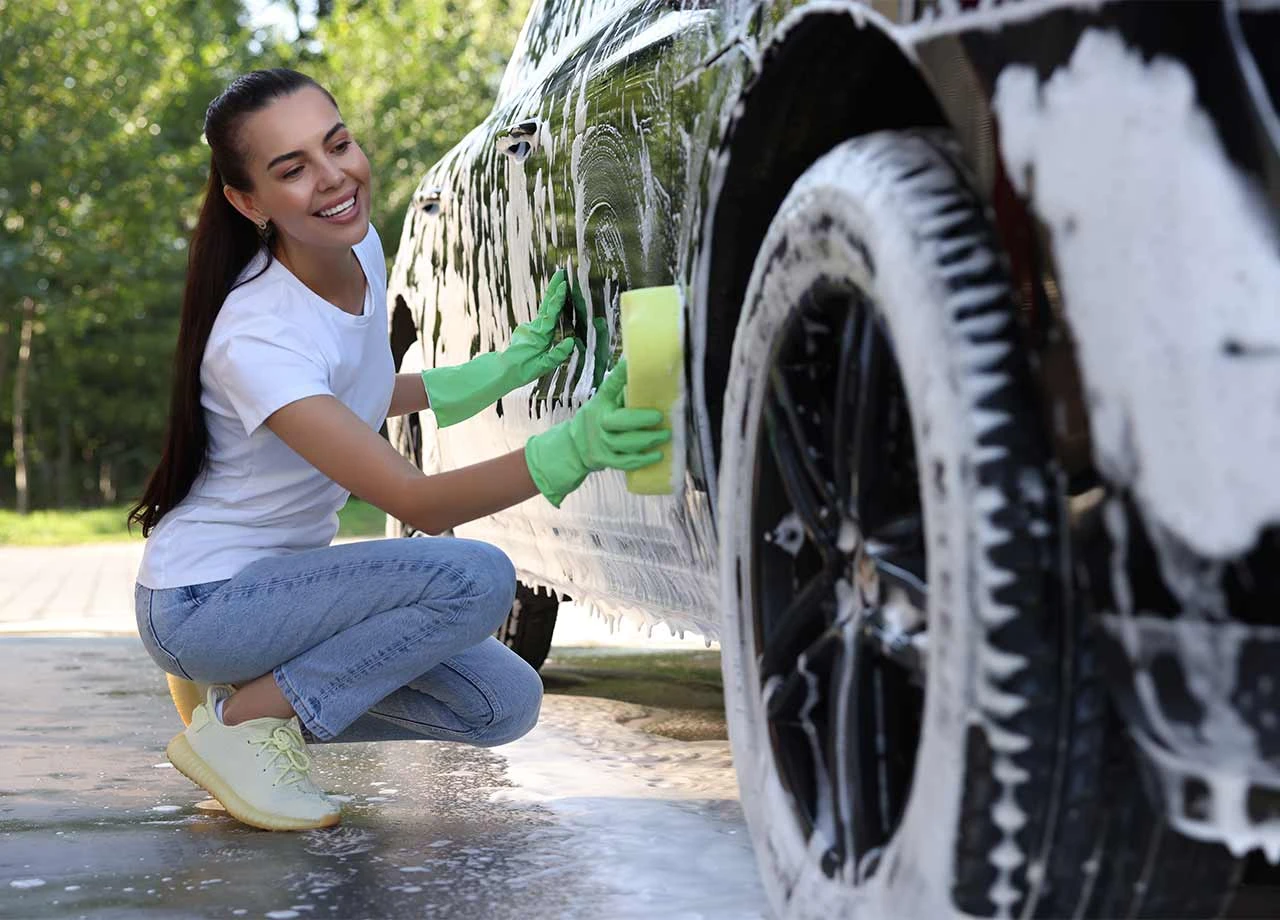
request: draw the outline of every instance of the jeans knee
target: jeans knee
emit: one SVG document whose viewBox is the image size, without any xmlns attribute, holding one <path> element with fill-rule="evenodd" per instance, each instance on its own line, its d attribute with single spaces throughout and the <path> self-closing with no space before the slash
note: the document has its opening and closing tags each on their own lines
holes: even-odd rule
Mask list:
<svg viewBox="0 0 1280 920">
<path fill-rule="evenodd" d="M 501 549 L 486 543 L 476 543 L 477 558 L 473 575 L 478 592 L 477 603 L 481 605 L 492 624 L 490 631 L 496 630 L 506 619 L 514 601 L 516 590 L 516 571 L 510 559 Z"/>
<path fill-rule="evenodd" d="M 543 693 L 543 686 L 538 672 L 521 660 L 523 667 L 518 683 L 519 689 L 504 701 L 502 717 L 484 730 L 483 736 L 476 741 L 479 746 L 493 747 L 514 741 L 530 732 L 538 721 Z"/>
</svg>

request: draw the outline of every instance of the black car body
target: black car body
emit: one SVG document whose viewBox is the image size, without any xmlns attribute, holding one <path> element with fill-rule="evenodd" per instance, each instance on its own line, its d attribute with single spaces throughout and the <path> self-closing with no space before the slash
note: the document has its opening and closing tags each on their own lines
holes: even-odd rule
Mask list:
<svg viewBox="0 0 1280 920">
<path fill-rule="evenodd" d="M 778 914 L 891 916 L 1208 915 L 1224 909 L 1248 851 L 1280 859 L 1280 125 L 1280 3 L 877 0 L 871 3 L 727 0 L 535 0 L 491 115 L 424 176 L 405 226 L 392 282 L 392 350 L 402 371 L 455 363 L 503 345 L 558 265 L 570 269 L 582 348 L 567 366 L 464 425 L 437 432 L 428 413 L 392 427 L 392 441 L 426 471 L 462 466 L 514 448 L 580 406 L 620 354 L 618 296 L 625 289 L 678 284 L 685 298 L 684 486 L 669 498 L 630 495 L 620 474 L 595 475 L 559 509 L 535 500 L 457 530 L 506 549 L 524 580 L 615 612 L 725 637 L 728 707 L 742 776 L 756 845 Z M 972 275 L 947 303 L 994 288 L 1017 327 L 991 354 L 1016 351 L 1008 378 L 1018 432 L 1010 446 L 983 437 L 952 455 L 976 502 L 1017 504 L 949 535 L 941 525 L 951 462 L 930 457 L 925 372 L 902 357 L 914 329 L 910 304 L 883 309 L 884 290 L 862 297 L 904 382 L 894 392 L 914 428 L 892 466 L 920 484 L 912 549 L 891 564 L 871 551 L 885 542 L 832 532 L 800 506 L 782 435 L 827 437 L 843 410 L 795 410 L 773 385 L 782 416 L 767 418 L 769 470 L 748 458 L 725 496 L 725 445 L 738 444 L 751 368 L 787 352 L 786 339 L 734 358 L 750 302 L 780 269 L 763 249 L 782 211 L 803 228 L 807 206 L 786 197 L 823 157 L 852 143 L 856 162 L 925 158 L 885 183 L 945 211 L 954 187 L 973 197 L 985 242 L 942 239 L 930 270 L 995 254 L 999 275 Z M 852 656 L 809 670 L 847 618 L 834 583 L 855 585 L 862 564 L 881 572 L 875 595 L 913 598 L 916 619 L 878 611 L 860 620 L 863 639 L 909 672 L 894 706 L 927 713 L 908 728 L 846 713 Z M 811 573 L 791 573 L 792 591 L 770 602 L 761 563 L 747 604 L 741 562 L 725 539 L 754 527 L 774 546 L 796 539 L 846 554 L 802 625 Z M 1014 638 L 1006 621 L 966 633 L 982 603 L 945 606 L 932 561 L 947 540 L 980 543 L 992 526 L 1005 531 L 963 574 L 1037 636 Z M 955 758 L 947 769 L 982 777 L 930 803 L 948 813 L 944 844 L 912 842 L 930 769 L 917 752 Z M 933 713 L 948 664 L 933 657 L 947 631 L 989 650 L 955 666 L 976 702 L 962 716 Z M 868 206 L 861 273 L 915 273 L 912 254 L 887 245 L 893 214 Z M 1002 598 L 1000 568 L 1019 547 L 1030 600 Z M 890 739 L 905 732 L 900 762 L 861 752 L 855 738 Z M 840 404 L 850 352 L 832 345 L 834 371 L 819 386 Z M 932 719 L 967 721 L 948 744 L 924 745 Z M 778 701 L 811 677 L 827 688 L 807 703 Z M 952 176 L 937 189 L 912 190 L 917 174 Z M 975 416 L 1007 411 L 999 399 L 973 403 Z M 924 236 L 939 222 L 925 214 L 907 229 Z M 943 353 L 959 327 L 939 326 Z M 768 485 L 791 499 L 781 516 Z"/>
</svg>

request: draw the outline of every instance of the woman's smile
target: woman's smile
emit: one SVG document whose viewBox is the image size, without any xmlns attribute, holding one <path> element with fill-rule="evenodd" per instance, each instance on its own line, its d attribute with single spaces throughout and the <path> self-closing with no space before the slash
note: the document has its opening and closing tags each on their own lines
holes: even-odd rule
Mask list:
<svg viewBox="0 0 1280 920">
<path fill-rule="evenodd" d="M 315 212 L 314 216 L 329 223 L 345 224 L 355 220 L 359 215 L 360 209 L 359 188 L 340 199 L 336 204 L 330 205 Z"/>
</svg>

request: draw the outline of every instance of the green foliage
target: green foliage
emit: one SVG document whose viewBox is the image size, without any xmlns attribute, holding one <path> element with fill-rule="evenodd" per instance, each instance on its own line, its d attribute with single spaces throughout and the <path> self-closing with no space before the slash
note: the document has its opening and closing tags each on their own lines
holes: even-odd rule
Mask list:
<svg viewBox="0 0 1280 920">
<path fill-rule="evenodd" d="M 24 305 L 33 305 L 35 320 L 27 398 L 28 457 L 36 505 L 73 504 L 94 493 L 104 472 L 137 483 L 154 457 L 163 426 L 168 371 L 185 263 L 185 238 L 208 157 L 199 140 L 204 104 L 243 63 L 230 49 L 244 43 L 235 0 L 207 0 L 193 16 L 191 0 L 60 0 L 0 0 L 0 58 L 6 62 L 0 113 L 0 365 L 0 419 L 6 432 L 11 428 L 19 326 Z M 12 496 L 12 450 L 3 451 L 3 496 Z"/>
<path fill-rule="evenodd" d="M 383 537 L 386 532 L 386 513 L 374 506 L 356 498 L 351 498 L 343 508 L 339 510 L 339 526 L 338 537 Z"/>
<path fill-rule="evenodd" d="M 126 510 L 122 504 L 85 510 L 69 511 L 51 509 L 34 511 L 25 515 L 9 510 L 0 510 L 0 545 L 56 546 L 95 542 L 116 542 L 134 539 L 141 540 L 141 534 L 136 528 L 131 536 L 124 526 Z"/>
<path fill-rule="evenodd" d="M 14 507 L 14 386 L 23 313 L 34 316 L 25 416 L 32 507 L 81 506 L 124 501 L 135 496 L 158 459 L 167 411 L 169 378 L 185 269 L 187 236 L 195 220 L 209 157 L 200 135 L 205 106 L 236 74 L 258 67 L 286 65 L 308 72 L 333 92 L 374 167 L 374 220 L 392 259 L 407 205 L 420 173 L 487 113 L 526 5 L 476 0 L 340 0 L 320 4 L 318 25 L 291 44 L 278 35 L 250 31 L 240 0 L 0 0 L 0 260 L 0 507 Z"/>
<path fill-rule="evenodd" d="M 109 505 L 98 508 L 81 510 L 42 510 L 20 515 L 15 511 L 0 509 L 0 545 L 39 545 L 44 546 L 67 545 L 92 542 L 111 542 L 143 539 L 136 525 L 130 534 L 125 525 L 126 505 Z M 385 533 L 386 514 L 379 509 L 353 497 L 339 512 L 338 538 L 359 537 L 382 537 Z"/>
</svg>

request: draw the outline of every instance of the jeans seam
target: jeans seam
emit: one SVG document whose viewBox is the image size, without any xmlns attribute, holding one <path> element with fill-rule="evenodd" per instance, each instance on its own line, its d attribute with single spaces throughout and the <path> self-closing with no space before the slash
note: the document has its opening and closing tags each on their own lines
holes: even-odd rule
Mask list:
<svg viewBox="0 0 1280 920">
<path fill-rule="evenodd" d="M 198 608 L 204 605 L 206 601 L 210 600 L 221 591 L 221 585 L 225 584 L 229 579 L 219 579 L 214 582 L 219 583 L 219 587 L 214 589 L 204 596 L 198 596 L 193 589 L 210 583 L 208 582 L 182 586 L 185 592 L 189 603 Z"/>
<path fill-rule="evenodd" d="M 368 712 L 381 718 L 408 726 L 422 727 L 430 729 L 434 732 L 442 732 L 468 740 L 483 735 L 485 729 L 475 727 L 462 731 L 438 725 L 434 723 L 413 719 L 403 716 L 381 712 L 375 708 L 371 708 Z"/>
<path fill-rule="evenodd" d="M 160 640 L 152 619 L 153 609 L 153 594 L 148 591 L 147 606 L 147 627 L 155 644 L 170 660 L 179 671 L 182 677 L 188 680 L 192 679 L 182 666 L 178 658 Z"/>
<path fill-rule="evenodd" d="M 330 740 L 336 736 L 320 723 L 319 718 L 293 686 L 291 681 L 284 672 L 282 664 L 273 669 L 272 673 L 276 683 L 294 710 L 302 724 L 319 740 L 324 741 Z"/>
<path fill-rule="evenodd" d="M 447 660 L 441 664 L 452 671 L 472 685 L 486 701 L 493 715 L 488 727 L 495 725 L 502 721 L 504 714 L 502 710 L 499 698 L 495 695 L 491 695 L 487 687 L 483 685 L 476 674 L 468 668 L 453 661 Z"/>
</svg>

